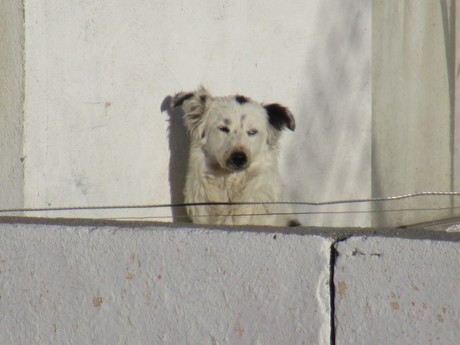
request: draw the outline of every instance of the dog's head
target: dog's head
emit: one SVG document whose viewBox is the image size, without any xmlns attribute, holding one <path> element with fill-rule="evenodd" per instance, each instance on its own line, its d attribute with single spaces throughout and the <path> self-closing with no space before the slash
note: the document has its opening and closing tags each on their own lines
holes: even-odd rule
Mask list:
<svg viewBox="0 0 460 345">
<path fill-rule="evenodd" d="M 275 103 L 264 105 L 256 102 L 247 97 L 241 95 L 222 97 L 212 97 L 204 88 L 200 88 L 196 92 L 180 93 L 174 96 L 171 101 L 171 107 L 182 107 L 185 123 L 189 131 L 193 146 L 199 145 L 205 154 L 209 166 L 233 172 L 245 170 L 258 159 L 263 151 L 276 150 L 281 131 L 287 128 L 293 131 L 295 127 L 295 121 L 291 112 L 285 107 Z"/>
</svg>

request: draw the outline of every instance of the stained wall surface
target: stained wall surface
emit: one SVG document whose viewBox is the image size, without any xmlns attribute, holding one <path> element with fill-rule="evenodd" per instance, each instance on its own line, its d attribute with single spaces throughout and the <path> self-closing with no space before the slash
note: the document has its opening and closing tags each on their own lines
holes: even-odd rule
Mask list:
<svg viewBox="0 0 460 345">
<path fill-rule="evenodd" d="M 376 238 L 356 237 L 336 244 L 337 256 L 335 267 L 334 284 L 336 291 L 335 298 L 336 344 L 452 344 L 456 344 L 460 338 L 460 296 L 458 292 L 460 281 L 460 269 L 458 265 L 460 258 L 460 243 L 429 240 L 415 240 L 396 238 Z"/>
</svg>

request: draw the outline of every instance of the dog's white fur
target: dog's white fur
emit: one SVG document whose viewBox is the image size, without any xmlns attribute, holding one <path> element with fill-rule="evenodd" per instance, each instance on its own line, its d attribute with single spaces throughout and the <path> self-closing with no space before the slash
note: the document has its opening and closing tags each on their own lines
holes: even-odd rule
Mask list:
<svg viewBox="0 0 460 345">
<path fill-rule="evenodd" d="M 176 94 L 171 101 L 172 108 L 181 107 L 183 112 L 185 124 L 189 132 L 191 144 L 188 169 L 184 194 L 186 203 L 259 203 L 280 201 L 281 183 L 278 168 L 279 138 L 283 128 L 295 129 L 295 119 L 288 109 L 278 104 L 263 105 L 243 96 L 212 97 L 203 87 L 194 92 Z M 299 224 L 296 220 L 285 215 L 277 215 L 273 213 L 285 212 L 286 208 L 273 204 L 247 204 L 243 205 L 205 205 L 187 206 L 187 212 L 194 223 L 213 224 L 229 224 L 234 225 L 245 224 L 293 226 Z"/>
</svg>

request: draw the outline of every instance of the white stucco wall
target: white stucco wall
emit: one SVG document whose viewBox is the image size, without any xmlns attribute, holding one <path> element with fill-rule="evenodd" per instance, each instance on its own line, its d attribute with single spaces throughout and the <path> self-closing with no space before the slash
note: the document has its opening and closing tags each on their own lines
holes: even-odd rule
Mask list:
<svg viewBox="0 0 460 345">
<path fill-rule="evenodd" d="M 297 131 L 284 136 L 281 165 L 287 200 L 317 201 L 401 195 L 412 192 L 457 190 L 458 150 L 454 150 L 459 130 L 455 66 L 458 58 L 455 32 L 460 9 L 452 3 L 377 1 L 294 1 L 287 5 L 274 1 L 247 4 L 243 1 L 227 2 L 184 1 L 172 3 L 137 0 L 127 5 L 122 2 L 77 0 L 63 3 L 55 0 L 26 1 L 24 13 L 21 3 L 0 1 L 1 88 L 0 119 L 0 205 L 4 208 L 118 205 L 178 202 L 185 166 L 181 132 L 174 131 L 168 139 L 168 114 L 160 112 L 160 105 L 167 94 L 204 84 L 217 94 L 240 92 L 265 102 L 278 101 L 292 108 L 297 118 Z M 376 226 L 409 224 L 455 215 L 454 209 L 437 210 L 457 205 L 456 198 L 436 198 L 404 199 L 388 208 L 399 212 L 364 213 L 370 208 L 363 204 L 322 207 L 298 207 L 296 211 L 313 212 L 300 216 L 305 225 L 359 226 L 372 224 Z M 53 212 L 35 213 L 39 216 L 171 219 L 169 209 Z M 373 126 L 371 131 L 371 86 L 370 59 L 373 55 Z M 390 204 L 377 203 L 373 211 Z M 355 210 L 359 213 L 339 213 L 344 210 Z"/>
<path fill-rule="evenodd" d="M 171 199 L 170 175 L 184 174 L 183 164 L 170 169 L 170 147 L 180 141 L 179 137 L 168 138 L 168 115 L 159 110 L 165 97 L 177 91 L 194 89 L 202 83 L 217 95 L 242 93 L 262 102 L 279 102 L 291 108 L 297 120 L 296 133 L 286 133 L 282 142 L 281 168 L 288 200 L 316 201 L 370 196 L 370 48 L 371 1 L 264 1 L 157 1 L 143 0 L 123 1 L 47 0 L 33 1 L 25 0 L 26 63 L 25 110 L 25 207 L 51 207 L 169 203 Z M 155 210 L 52 212 L 36 214 L 42 216 L 105 217 L 158 217 L 171 215 L 168 209 Z M 317 215 L 302 216 L 303 224 L 328 225 L 369 225 L 368 214 L 331 216 Z M 321 211 L 303 208 L 297 211 Z"/>
</svg>

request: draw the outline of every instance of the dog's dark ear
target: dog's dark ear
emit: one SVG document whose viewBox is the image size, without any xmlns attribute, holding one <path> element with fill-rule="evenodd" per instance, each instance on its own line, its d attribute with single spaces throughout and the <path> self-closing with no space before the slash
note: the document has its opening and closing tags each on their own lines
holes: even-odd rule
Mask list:
<svg viewBox="0 0 460 345">
<path fill-rule="evenodd" d="M 184 115 L 184 122 L 190 133 L 193 137 L 197 136 L 201 136 L 198 129 L 203 121 L 203 116 L 206 111 L 206 105 L 211 98 L 211 96 L 204 87 L 200 87 L 197 91 L 193 92 L 182 92 L 175 95 L 171 100 L 171 108 L 181 107 Z"/>
<path fill-rule="evenodd" d="M 191 92 L 187 93 L 186 92 L 182 92 L 177 94 L 171 99 L 171 108 L 176 108 L 174 107 L 182 106 L 185 101 L 193 97 L 195 93 Z"/>
<path fill-rule="evenodd" d="M 263 105 L 268 115 L 269 123 L 276 129 L 280 131 L 285 128 L 287 128 L 293 131 L 295 130 L 295 120 L 293 114 L 289 110 L 289 109 L 279 104 L 275 103 L 273 104 Z"/>
</svg>

